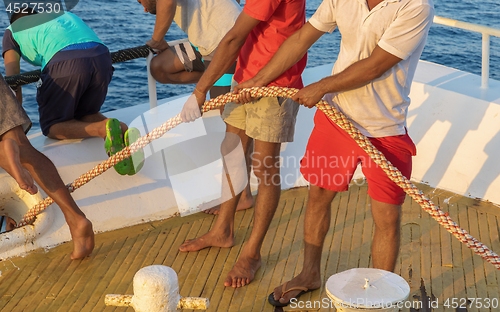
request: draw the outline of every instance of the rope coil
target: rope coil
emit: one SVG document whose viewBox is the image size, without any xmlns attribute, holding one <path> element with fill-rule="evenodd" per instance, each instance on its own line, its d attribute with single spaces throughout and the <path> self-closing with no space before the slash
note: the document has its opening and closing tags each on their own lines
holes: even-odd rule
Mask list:
<svg viewBox="0 0 500 312">
<path fill-rule="evenodd" d="M 473 237 L 465 230 L 461 228 L 444 212 L 427 197 L 419 189 L 385 158 L 383 154 L 375 148 L 369 139 L 365 136 L 340 112 L 323 100 L 315 105 L 340 127 L 350 135 L 356 142 L 388 176 L 391 180 L 399 186 L 429 214 L 450 233 L 484 259 L 500 270 L 500 257 L 486 246 Z M 69 185 L 68 189 L 72 192 L 124 159 L 128 158 L 134 152 L 144 147 L 152 141 L 162 136 L 168 131 L 181 123 L 180 115 L 176 115 L 135 142 L 96 166 L 86 173 L 82 175 Z M 285 97 L 290 98 L 297 93 L 299 89 L 275 87 L 255 87 L 246 89 L 253 97 Z M 235 101 L 240 95 L 227 93 L 205 102 L 202 108 L 203 112 L 218 108 L 226 103 Z M 34 221 L 36 215 L 48 207 L 54 200 L 48 197 L 28 211 L 20 222 L 18 226 L 30 224 Z"/>
</svg>

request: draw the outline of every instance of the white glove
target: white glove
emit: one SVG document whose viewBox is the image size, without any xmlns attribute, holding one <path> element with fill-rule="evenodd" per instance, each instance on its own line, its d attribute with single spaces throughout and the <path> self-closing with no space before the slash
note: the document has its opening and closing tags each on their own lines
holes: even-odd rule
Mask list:
<svg viewBox="0 0 500 312">
<path fill-rule="evenodd" d="M 184 122 L 191 122 L 195 120 L 200 117 L 201 117 L 201 111 L 195 95 L 191 94 L 188 98 L 183 107 L 181 113 L 181 120 Z"/>
</svg>

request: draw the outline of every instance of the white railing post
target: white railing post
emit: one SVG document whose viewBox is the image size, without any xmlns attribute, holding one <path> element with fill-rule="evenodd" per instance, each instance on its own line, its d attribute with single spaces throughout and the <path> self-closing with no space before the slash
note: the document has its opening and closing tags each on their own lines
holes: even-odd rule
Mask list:
<svg viewBox="0 0 500 312">
<path fill-rule="evenodd" d="M 150 51 L 148 56 L 146 58 L 147 67 L 148 87 L 148 91 L 150 106 L 150 108 L 153 108 L 157 106 L 157 95 L 156 84 L 156 80 L 152 77 L 150 69 L 150 63 L 153 57 L 153 53 Z"/>
<path fill-rule="evenodd" d="M 496 29 L 492 27 L 484 26 L 460 21 L 438 16 L 434 16 L 434 23 L 441 25 L 462 29 L 482 34 L 482 59 L 481 88 L 485 89 L 488 88 L 489 80 L 490 49 L 490 36 L 500 37 L 500 29 Z"/>
<path fill-rule="evenodd" d="M 482 77 L 481 88 L 486 89 L 488 88 L 489 74 L 490 52 L 490 35 L 483 32 L 482 37 Z"/>
</svg>

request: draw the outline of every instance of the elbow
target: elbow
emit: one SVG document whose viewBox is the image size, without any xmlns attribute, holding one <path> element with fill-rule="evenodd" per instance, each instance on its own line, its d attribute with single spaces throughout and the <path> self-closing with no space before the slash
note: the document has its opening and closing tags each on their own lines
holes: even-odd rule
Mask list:
<svg viewBox="0 0 500 312">
<path fill-rule="evenodd" d="M 228 37 L 226 36 L 220 43 L 217 49 L 217 50 L 224 51 L 224 54 L 227 56 L 234 54 L 237 55 L 239 52 L 244 43 L 244 40 L 241 40 L 237 37 Z"/>
<path fill-rule="evenodd" d="M 379 78 L 383 76 L 387 71 L 387 69 L 381 66 L 371 66 L 365 73 L 366 77 L 371 81 Z"/>
</svg>

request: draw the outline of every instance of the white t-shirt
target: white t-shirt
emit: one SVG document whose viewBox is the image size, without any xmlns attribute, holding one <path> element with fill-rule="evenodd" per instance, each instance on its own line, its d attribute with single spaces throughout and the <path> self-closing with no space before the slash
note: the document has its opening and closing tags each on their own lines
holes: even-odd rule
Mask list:
<svg viewBox="0 0 500 312">
<path fill-rule="evenodd" d="M 206 56 L 213 52 L 221 40 L 232 27 L 236 20 L 242 9 L 240 5 L 235 0 L 177 0 L 176 12 L 174 17 L 174 21 L 187 35 L 191 43 L 197 47 L 202 55 Z"/>
<path fill-rule="evenodd" d="M 378 137 L 400 135 L 405 133 L 407 109 L 410 103 L 409 94 L 411 85 L 417 64 L 425 44 L 428 32 L 433 20 L 434 10 L 432 0 L 386 0 L 380 3 L 370 11 L 365 0 L 324 0 L 309 21 L 312 26 L 321 31 L 332 32 L 337 26 L 341 34 L 341 42 L 340 51 L 331 74 L 339 73 L 352 64 L 369 56 L 377 45 L 384 50 L 402 59 L 401 61 L 381 76 L 364 86 L 353 90 L 325 95 L 325 100 L 336 107 L 348 117 L 365 136 Z"/>
</svg>

